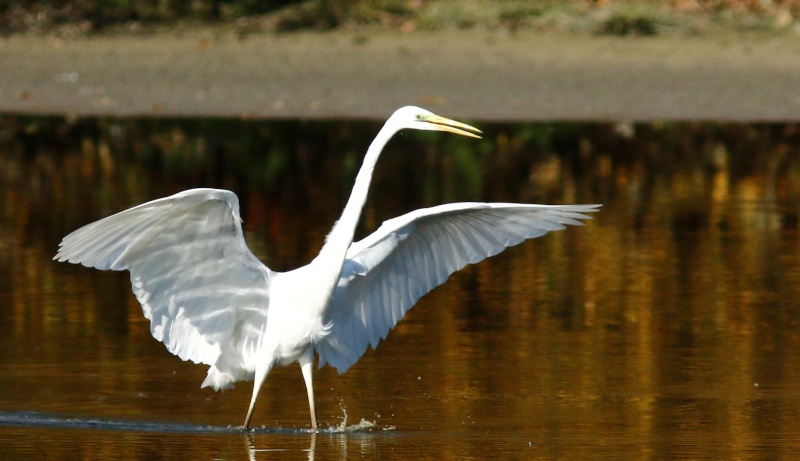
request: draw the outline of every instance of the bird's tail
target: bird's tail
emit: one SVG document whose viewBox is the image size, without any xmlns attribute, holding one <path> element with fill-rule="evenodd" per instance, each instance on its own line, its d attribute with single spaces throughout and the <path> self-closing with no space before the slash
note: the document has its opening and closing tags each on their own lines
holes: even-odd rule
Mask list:
<svg viewBox="0 0 800 461">
<path fill-rule="evenodd" d="M 223 390 L 233 388 L 235 381 L 246 379 L 246 377 L 236 377 L 233 373 L 220 371 L 216 366 L 213 365 L 209 368 L 207 377 L 202 383 L 201 388 L 209 387 L 213 387 L 215 391 Z M 251 375 L 249 379 L 253 379 Z"/>
</svg>

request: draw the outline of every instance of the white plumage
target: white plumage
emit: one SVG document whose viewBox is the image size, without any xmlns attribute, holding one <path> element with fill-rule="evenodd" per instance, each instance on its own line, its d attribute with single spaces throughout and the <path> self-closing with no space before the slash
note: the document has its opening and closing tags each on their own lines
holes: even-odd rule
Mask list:
<svg viewBox="0 0 800 461">
<path fill-rule="evenodd" d="M 475 137 L 476 128 L 435 115 L 417 107 L 404 107 L 392 115 L 369 148 L 348 203 L 317 258 L 306 266 L 284 273 L 271 271 L 249 251 L 243 237 L 238 200 L 233 192 L 214 189 L 193 189 L 131 208 L 81 228 L 64 238 L 55 259 L 97 268 L 130 271 L 133 290 L 151 324 L 151 333 L 179 358 L 211 366 L 203 385 L 222 390 L 241 380 L 256 379 L 245 423 L 248 428 L 258 392 L 272 366 L 299 362 L 306 383 L 313 429 L 317 427 L 311 376 L 314 352 L 319 355 L 319 367 L 327 363 L 344 372 L 364 354 L 369 344 L 374 348 L 421 297 L 445 281 L 453 272 L 501 252 L 508 247 L 589 218 L 584 213 L 597 211 L 598 205 L 553 206 L 497 203 L 454 203 L 418 210 L 387 221 L 365 240 L 352 242 L 377 158 L 388 139 L 401 128 L 447 131 Z"/>
<path fill-rule="evenodd" d="M 583 213 L 598 211 L 595 205 L 554 206 L 496 203 L 454 203 L 414 211 L 386 222 L 370 236 L 350 246 L 338 285 L 331 300 L 327 320 L 335 326 L 329 335 L 314 347 L 320 358 L 320 367 L 327 362 L 342 374 L 364 354 L 369 344 L 374 348 L 417 302 L 423 296 L 446 281 L 451 274 L 469 264 L 477 263 L 510 247 L 552 231 L 564 229 L 566 225 L 583 225 L 579 220 L 588 218 Z"/>
</svg>

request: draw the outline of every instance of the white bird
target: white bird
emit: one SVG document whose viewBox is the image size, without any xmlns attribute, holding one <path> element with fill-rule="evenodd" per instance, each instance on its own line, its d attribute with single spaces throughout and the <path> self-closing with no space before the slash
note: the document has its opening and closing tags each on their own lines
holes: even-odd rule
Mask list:
<svg viewBox="0 0 800 461">
<path fill-rule="evenodd" d="M 237 195 L 227 190 L 194 189 L 139 205 L 78 229 L 64 238 L 54 259 L 100 269 L 129 270 L 133 291 L 151 323 L 151 334 L 179 358 L 211 366 L 201 387 L 230 388 L 236 381 L 255 380 L 244 428 L 248 429 L 259 390 L 273 366 L 299 362 L 307 390 L 313 431 L 317 429 L 312 382 L 314 351 L 319 355 L 319 368 L 328 363 L 342 374 L 364 354 L 369 344 L 374 348 L 420 298 L 467 264 L 476 263 L 522 242 L 590 218 L 582 213 L 595 212 L 600 205 L 572 205 L 556 206 L 502 203 L 455 203 L 417 210 L 383 223 L 377 231 L 359 242 L 352 242 L 374 169 L 384 145 L 401 128 L 444 131 L 478 138 L 474 127 L 436 115 L 418 107 L 402 107 L 389 118 L 368 149 L 343 213 L 329 234 L 318 256 L 307 265 L 288 272 L 271 271 L 252 254 L 244 241 Z"/>
</svg>

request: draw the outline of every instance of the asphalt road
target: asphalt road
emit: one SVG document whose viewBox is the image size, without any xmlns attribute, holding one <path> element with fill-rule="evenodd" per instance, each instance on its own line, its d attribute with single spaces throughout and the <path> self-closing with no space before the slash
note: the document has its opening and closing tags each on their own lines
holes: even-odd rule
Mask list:
<svg viewBox="0 0 800 461">
<path fill-rule="evenodd" d="M 239 39 L 220 33 L 200 32 L 179 36 L 175 34 L 104 36 L 66 40 L 41 37 L 13 37 L 0 40 L 0 112 L 84 116 L 212 116 L 268 118 L 384 118 L 400 105 L 416 104 L 445 115 L 468 120 L 635 120 L 800 121 L 800 41 L 797 37 L 619 38 L 472 31 L 399 34 L 395 33 L 359 34 L 351 32 L 262 35 Z"/>
</svg>

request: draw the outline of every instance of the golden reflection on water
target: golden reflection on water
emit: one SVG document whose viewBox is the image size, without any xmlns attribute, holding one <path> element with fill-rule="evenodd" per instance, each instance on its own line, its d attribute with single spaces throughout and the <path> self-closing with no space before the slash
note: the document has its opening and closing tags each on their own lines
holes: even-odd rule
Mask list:
<svg viewBox="0 0 800 461">
<path fill-rule="evenodd" d="M 150 434 L 57 430 L 76 442 L 51 444 L 54 455 L 95 459 L 133 448 L 127 458 L 152 458 L 147 446 L 159 438 L 168 457 L 281 458 L 284 449 L 296 459 L 339 458 L 462 459 L 472 457 L 662 459 L 789 458 L 800 446 L 800 268 L 799 257 L 800 138 L 794 126 L 561 126 L 486 127 L 486 141 L 478 145 L 434 136 L 405 135 L 394 141 L 377 167 L 374 188 L 364 213 L 362 236 L 386 219 L 412 209 L 457 200 L 605 204 L 591 223 L 527 243 L 461 272 L 418 304 L 383 343 L 342 376 L 327 367 L 315 375 L 321 424 L 336 425 L 344 418 L 376 420 L 379 428 L 396 428 L 367 435 L 253 436 L 246 444 L 238 437 L 163 437 Z M 50 261 L 60 238 L 75 228 L 135 204 L 191 187 L 226 187 L 240 194 L 248 246 L 274 270 L 290 269 L 313 258 L 344 203 L 360 156 L 373 132 L 374 125 L 280 125 L 223 124 L 216 132 L 210 124 L 100 121 L 90 129 L 43 123 L 37 135 L 15 134 L 0 145 L 0 348 L 0 412 L 33 411 L 107 419 L 226 425 L 240 423 L 249 395 L 249 383 L 223 394 L 198 389 L 206 368 L 181 362 L 153 340 L 124 273 L 105 273 Z M 307 409 L 300 375 L 294 366 L 272 372 L 256 409 L 255 422 L 272 427 L 307 427 Z M 0 427 L 0 432 L 18 441 L 0 450 L 2 458 L 23 457 L 42 430 Z M 7 120 L 8 132 L 26 124 Z M 300 144 L 290 139 L 312 133 Z"/>
</svg>

